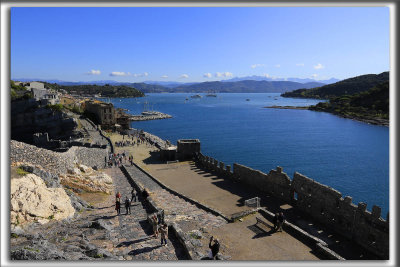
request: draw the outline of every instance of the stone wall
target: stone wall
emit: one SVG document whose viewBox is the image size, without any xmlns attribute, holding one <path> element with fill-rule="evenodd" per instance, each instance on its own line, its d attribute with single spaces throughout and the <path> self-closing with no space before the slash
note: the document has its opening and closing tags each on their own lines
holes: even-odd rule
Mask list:
<svg viewBox="0 0 400 267">
<path fill-rule="evenodd" d="M 49 139 L 64 139 L 71 135 L 76 127 L 77 123 L 74 118 L 70 118 L 63 113 L 58 111 L 54 111 L 51 109 L 44 107 L 40 107 L 38 102 L 33 99 L 14 101 L 11 104 L 11 139 L 29 143 L 32 144 L 34 139 L 33 134 L 47 132 Z"/>
<path fill-rule="evenodd" d="M 347 196 L 343 198 L 341 193 L 330 187 L 319 183 L 303 175 L 295 172 L 292 181 L 287 174 L 278 166 L 276 170 L 272 170 L 267 174 L 236 163 L 233 164 L 233 171 L 230 166 L 202 154 L 198 153 L 196 159 L 203 167 L 224 177 L 261 190 L 273 196 L 285 201 L 310 216 L 315 220 L 331 229 L 339 234 L 351 239 L 369 251 L 385 259 L 389 259 L 389 213 L 386 217 L 386 220 L 381 217 L 381 208 L 377 206 L 373 206 L 371 212 L 366 210 L 367 204 L 361 203 L 354 205 L 351 197 Z"/>
<path fill-rule="evenodd" d="M 10 141 L 10 158 L 11 162 L 22 162 L 31 164 L 35 166 L 41 166 L 53 174 L 58 174 L 67 173 L 67 170 L 74 168 L 76 163 L 97 168 L 103 168 L 105 164 L 105 159 L 108 155 L 109 151 L 108 149 L 95 148 L 79 147 L 74 146 L 66 152 L 56 152 L 13 140 Z"/>
</svg>

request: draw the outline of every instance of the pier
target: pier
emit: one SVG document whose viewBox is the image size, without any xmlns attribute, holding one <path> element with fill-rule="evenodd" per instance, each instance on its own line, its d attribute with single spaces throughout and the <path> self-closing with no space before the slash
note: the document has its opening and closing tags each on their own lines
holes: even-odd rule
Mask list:
<svg viewBox="0 0 400 267">
<path fill-rule="evenodd" d="M 155 120 L 172 118 L 172 116 L 168 114 L 163 113 L 156 111 L 152 111 L 154 112 L 149 112 L 145 114 L 137 115 L 129 115 L 129 120 L 132 121 L 140 121 Z"/>
</svg>

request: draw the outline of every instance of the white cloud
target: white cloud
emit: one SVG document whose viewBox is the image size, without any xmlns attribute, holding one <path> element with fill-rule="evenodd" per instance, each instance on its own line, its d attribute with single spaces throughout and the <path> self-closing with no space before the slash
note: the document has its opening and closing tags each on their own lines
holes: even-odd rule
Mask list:
<svg viewBox="0 0 400 267">
<path fill-rule="evenodd" d="M 210 73 L 205 73 L 204 72 L 203 77 L 207 78 L 211 78 L 212 76 L 212 74 Z"/>
<path fill-rule="evenodd" d="M 270 75 L 268 74 L 262 74 L 261 76 L 268 78 L 270 78 Z"/>
<path fill-rule="evenodd" d="M 166 75 L 162 75 L 161 78 L 168 78 L 168 76 Z"/>
<path fill-rule="evenodd" d="M 233 75 L 233 73 L 229 72 L 225 72 L 224 75 L 224 77 L 232 77 Z"/>
<path fill-rule="evenodd" d="M 149 75 L 147 72 L 143 72 L 145 73 L 135 74 L 132 75 L 135 77 L 145 77 Z"/>
<path fill-rule="evenodd" d="M 112 72 L 111 71 L 110 76 L 131 76 L 131 73 L 127 72 Z"/>
<path fill-rule="evenodd" d="M 302 63 L 297 63 L 296 66 L 298 66 L 302 67 L 306 64 Z"/>
<path fill-rule="evenodd" d="M 316 79 L 318 75 L 319 74 L 313 74 L 310 76 L 314 79 Z"/>
<path fill-rule="evenodd" d="M 215 77 L 231 77 L 234 75 L 230 72 L 226 72 L 220 73 L 221 72 L 216 72 Z"/>
<path fill-rule="evenodd" d="M 258 67 L 262 67 L 266 65 L 264 64 L 255 64 L 251 65 L 251 68 L 253 69 Z"/>
<path fill-rule="evenodd" d="M 318 63 L 318 64 L 314 66 L 314 69 L 321 69 L 325 67 L 320 63 Z"/>
<path fill-rule="evenodd" d="M 190 76 L 186 74 L 183 74 L 179 77 L 184 78 L 188 78 Z"/>
<path fill-rule="evenodd" d="M 99 70 L 92 70 L 86 73 L 88 75 L 100 75 L 101 73 L 101 71 Z"/>
<path fill-rule="evenodd" d="M 276 68 L 280 68 L 282 66 L 280 64 L 276 64 L 275 66 Z"/>
</svg>

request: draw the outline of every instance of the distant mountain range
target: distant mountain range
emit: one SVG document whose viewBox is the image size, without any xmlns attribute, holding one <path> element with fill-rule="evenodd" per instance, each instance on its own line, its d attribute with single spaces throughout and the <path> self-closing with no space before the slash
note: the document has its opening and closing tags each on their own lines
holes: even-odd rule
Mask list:
<svg viewBox="0 0 400 267">
<path fill-rule="evenodd" d="M 224 81 L 208 82 L 199 83 L 190 85 L 184 85 L 172 88 L 173 92 L 179 92 L 202 93 L 212 92 L 219 93 L 282 93 L 290 91 L 301 88 L 311 88 L 321 86 L 325 84 L 315 82 L 303 84 L 301 83 L 286 81 L 265 81 L 243 80 L 245 81 L 228 82 Z"/>
<path fill-rule="evenodd" d="M 253 75 L 255 76 L 237 77 L 227 80 L 223 80 L 223 82 L 232 82 L 248 80 L 263 81 L 289 81 L 301 83 L 305 83 L 316 82 L 325 84 L 329 84 L 334 83 L 340 81 L 339 79 L 333 78 L 326 80 L 317 80 L 306 78 L 273 78 L 262 76 L 257 76 Z"/>
<path fill-rule="evenodd" d="M 16 81 L 41 81 L 49 83 L 55 83 L 62 86 L 66 86 L 87 85 L 91 84 L 100 85 L 110 85 L 115 86 L 123 85 L 135 88 L 145 93 L 178 92 L 201 93 L 211 92 L 220 93 L 224 92 L 239 93 L 258 93 L 264 93 L 268 92 L 283 93 L 301 88 L 312 88 L 326 85 L 311 79 L 297 79 L 305 82 L 305 83 L 290 81 L 265 80 L 269 78 L 258 76 L 252 76 L 247 80 L 241 80 L 244 78 L 235 78 L 239 81 L 226 81 L 228 80 L 220 81 L 193 83 L 172 82 L 160 81 L 148 81 L 141 83 L 118 82 L 116 81 L 110 80 L 88 81 L 72 82 L 57 80 L 29 79 L 12 79 Z M 264 80 L 252 80 L 252 79 L 264 78 Z M 298 78 L 290 78 L 294 80 Z"/>
</svg>

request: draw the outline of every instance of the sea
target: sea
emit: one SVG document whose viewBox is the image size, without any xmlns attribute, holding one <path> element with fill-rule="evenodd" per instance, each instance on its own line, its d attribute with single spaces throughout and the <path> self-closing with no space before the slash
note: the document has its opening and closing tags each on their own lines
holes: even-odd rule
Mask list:
<svg viewBox="0 0 400 267">
<path fill-rule="evenodd" d="M 172 115 L 171 119 L 136 122 L 131 123 L 132 128 L 141 129 L 176 144 L 177 139 L 199 139 L 201 143 L 201 152 L 227 164 L 239 163 L 266 173 L 280 165 L 292 180 L 294 172 L 298 172 L 320 183 L 330 186 L 342 193 L 342 197 L 351 196 L 355 205 L 361 202 L 367 203 L 367 210 L 371 211 L 373 205 L 381 206 L 382 216 L 385 220 L 389 207 L 389 127 L 378 126 L 336 116 L 329 113 L 295 109 L 264 108 L 268 106 L 303 106 L 314 105 L 322 100 L 311 99 L 284 98 L 278 93 L 218 93 L 216 97 L 208 97 L 203 93 L 201 98 L 190 98 L 195 94 L 181 93 L 151 93 L 141 98 L 117 98 L 109 99 L 115 107 L 127 109 L 129 114 L 140 114 L 144 109 L 158 111 Z"/>
</svg>

